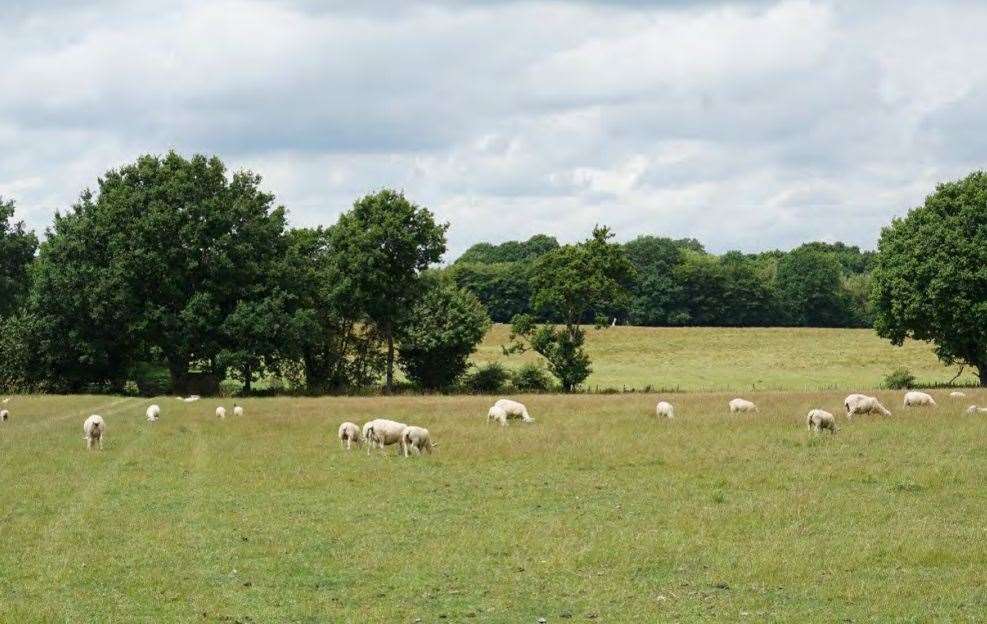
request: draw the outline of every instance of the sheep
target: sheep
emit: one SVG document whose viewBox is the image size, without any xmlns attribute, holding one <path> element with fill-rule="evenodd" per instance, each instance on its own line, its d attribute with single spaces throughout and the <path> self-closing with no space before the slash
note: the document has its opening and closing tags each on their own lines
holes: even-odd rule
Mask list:
<svg viewBox="0 0 987 624">
<path fill-rule="evenodd" d="M 952 398 L 962 398 L 966 397 L 966 394 L 962 392 L 958 391 L 953 391 L 948 394 Z"/>
<path fill-rule="evenodd" d="M 201 396 L 197 395 L 190 395 L 189 397 L 182 399 L 185 402 L 194 402 L 199 400 Z"/>
<path fill-rule="evenodd" d="M 225 419 L 226 415 L 226 411 L 224 406 L 220 406 L 216 408 L 215 413 L 216 416 L 221 419 Z"/>
<path fill-rule="evenodd" d="M 3 409 L 1 410 L 0 411 L 0 422 L 5 422 L 9 420 L 10 416 L 9 410 Z"/>
<path fill-rule="evenodd" d="M 809 431 L 814 431 L 818 433 L 827 428 L 833 434 L 837 432 L 835 417 L 830 413 L 821 409 L 813 409 L 807 413 L 807 423 Z"/>
<path fill-rule="evenodd" d="M 508 419 L 514 419 L 519 418 L 526 423 L 533 423 L 534 419 L 529 414 L 526 406 L 519 402 L 507 399 L 499 399 L 494 405 L 500 407 L 505 412 Z"/>
<path fill-rule="evenodd" d="M 233 411 L 233 416 L 236 417 L 243 417 L 244 415 L 244 410 L 242 406 L 238 406 L 235 402 L 234 404 Z"/>
<path fill-rule="evenodd" d="M 746 412 L 757 412 L 759 411 L 757 407 L 753 402 L 739 398 L 729 401 L 729 408 L 731 413 Z"/>
<path fill-rule="evenodd" d="M 936 406 L 934 399 L 927 393 L 916 391 L 910 391 L 905 394 L 903 403 L 905 407 L 926 406 Z"/>
<path fill-rule="evenodd" d="M 99 450 L 103 450 L 103 440 L 105 436 L 106 425 L 102 417 L 94 414 L 88 417 L 83 423 L 84 437 L 88 450 L 93 450 L 94 444 L 97 444 Z"/>
<path fill-rule="evenodd" d="M 885 416 L 892 416 L 891 412 L 879 402 L 877 398 L 859 394 L 851 394 L 846 397 L 844 404 L 847 418 L 849 419 L 856 415 L 874 413 L 879 413 Z"/>
<path fill-rule="evenodd" d="M 674 418 L 674 409 L 673 405 L 668 402 L 664 401 L 657 402 L 656 411 L 656 415 L 660 417 L 665 417 L 670 419 Z"/>
<path fill-rule="evenodd" d="M 970 415 L 978 413 L 987 413 L 987 407 L 979 407 L 976 405 L 970 405 L 965 411 L 966 414 Z"/>
<path fill-rule="evenodd" d="M 409 449 L 414 449 L 417 454 L 427 453 L 431 454 L 435 444 L 431 442 L 429 430 L 416 426 L 406 426 L 400 434 L 402 449 L 405 457 L 409 457 Z"/>
<path fill-rule="evenodd" d="M 361 443 L 361 435 L 359 427 L 355 424 L 351 422 L 345 422 L 340 425 L 338 432 L 338 436 L 340 443 L 347 451 L 351 450 L 351 446 L 354 442 L 359 446 Z"/>
<path fill-rule="evenodd" d="M 160 407 L 156 404 L 152 404 L 147 408 L 146 413 L 146 418 L 148 422 L 154 422 L 158 420 L 160 413 Z"/>
<path fill-rule="evenodd" d="M 497 405 L 493 405 L 488 411 L 487 420 L 488 422 L 493 421 L 498 423 L 502 426 L 507 426 L 508 414 L 503 408 Z"/>
<path fill-rule="evenodd" d="M 385 446 L 397 443 L 401 441 L 401 433 L 407 425 L 406 424 L 386 419 L 374 419 L 365 425 L 363 431 L 365 440 L 368 444 L 367 449 L 369 455 L 370 447 L 377 447 L 383 450 Z"/>
</svg>

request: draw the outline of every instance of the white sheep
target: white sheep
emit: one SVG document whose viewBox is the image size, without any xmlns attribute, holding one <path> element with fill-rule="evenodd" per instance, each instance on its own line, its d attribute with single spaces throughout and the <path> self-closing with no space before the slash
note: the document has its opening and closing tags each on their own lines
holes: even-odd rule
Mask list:
<svg viewBox="0 0 987 624">
<path fill-rule="evenodd" d="M 146 413 L 146 419 L 150 422 L 154 422 L 158 420 L 160 413 L 160 408 L 157 404 L 152 404 L 147 408 Z"/>
<path fill-rule="evenodd" d="M 828 429 L 833 434 L 837 432 L 835 417 L 830 413 L 821 409 L 814 409 L 808 412 L 807 419 L 807 424 L 810 431 L 820 432 L 824 429 Z"/>
<path fill-rule="evenodd" d="M 220 406 L 216 408 L 215 413 L 216 416 L 221 419 L 225 419 L 226 415 L 226 411 L 224 406 Z"/>
<path fill-rule="evenodd" d="M 190 395 L 189 397 L 182 399 L 185 402 L 194 402 L 199 400 L 201 396 L 197 395 Z"/>
<path fill-rule="evenodd" d="M 903 403 L 905 407 L 926 406 L 937 406 L 932 396 L 926 393 L 917 391 L 910 391 L 905 394 Z"/>
<path fill-rule="evenodd" d="M 387 419 L 375 419 L 364 425 L 364 438 L 368 445 L 367 448 L 369 454 L 371 447 L 376 447 L 382 450 L 387 446 L 400 442 L 402 432 L 408 425 Z"/>
<path fill-rule="evenodd" d="M 962 398 L 966 397 L 966 394 L 960 391 L 953 391 L 949 393 L 949 396 L 953 398 Z"/>
<path fill-rule="evenodd" d="M 740 398 L 736 398 L 729 401 L 729 408 L 731 413 L 746 412 L 757 412 L 759 411 L 757 407 L 753 402 Z"/>
<path fill-rule="evenodd" d="M 661 401 L 657 403 L 656 410 L 656 416 L 663 417 L 671 419 L 674 418 L 674 408 L 672 404 L 665 401 Z"/>
<path fill-rule="evenodd" d="M 507 426 L 508 414 L 503 408 L 497 405 L 493 405 L 488 411 L 487 418 L 487 422 L 493 421 L 498 423 L 502 426 Z"/>
<path fill-rule="evenodd" d="M 100 415 L 91 415 L 83 423 L 84 437 L 87 445 L 87 449 L 92 450 L 95 444 L 98 444 L 98 449 L 102 451 L 106 427 L 104 420 Z"/>
<path fill-rule="evenodd" d="M 414 449 L 417 454 L 430 453 L 435 445 L 431 440 L 429 431 L 424 428 L 416 426 L 406 426 L 400 434 L 402 449 L 405 457 L 409 457 L 409 450 Z"/>
<path fill-rule="evenodd" d="M 244 411 L 243 407 L 238 405 L 234 402 L 233 412 L 233 416 L 236 417 L 243 417 L 244 415 Z"/>
<path fill-rule="evenodd" d="M 8 410 L 4 409 L 0 410 L 0 422 L 6 422 L 10 419 L 10 414 Z"/>
<path fill-rule="evenodd" d="M 987 413 L 987 407 L 979 407 L 976 405 L 970 405 L 965 411 L 966 414 L 970 415 L 978 413 Z"/>
<path fill-rule="evenodd" d="M 875 413 L 879 413 L 885 416 L 892 416 L 891 412 L 886 407 L 881 404 L 877 398 L 859 394 L 852 394 L 847 396 L 844 402 L 845 411 L 848 419 L 856 415 Z"/>
<path fill-rule="evenodd" d="M 526 423 L 533 423 L 534 419 L 529 414 L 526 406 L 519 402 L 507 399 L 499 399 L 494 405 L 500 407 L 506 414 L 508 419 L 520 419 Z"/>
<path fill-rule="evenodd" d="M 340 425 L 338 432 L 338 436 L 341 444 L 346 450 L 350 450 L 353 443 L 357 444 L 359 446 L 361 443 L 361 435 L 359 427 L 355 424 L 351 422 L 345 422 Z"/>
</svg>

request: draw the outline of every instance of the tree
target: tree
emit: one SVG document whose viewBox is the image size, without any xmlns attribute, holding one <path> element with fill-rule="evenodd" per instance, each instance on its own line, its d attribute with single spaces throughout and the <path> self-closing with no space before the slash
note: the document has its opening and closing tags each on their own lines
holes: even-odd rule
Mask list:
<svg viewBox="0 0 987 624">
<path fill-rule="evenodd" d="M 588 311 L 608 312 L 626 306 L 629 299 L 628 285 L 633 278 L 634 270 L 620 246 L 611 242 L 613 235 L 606 227 L 596 227 L 590 239 L 580 244 L 564 246 L 539 258 L 534 267 L 532 281 L 532 306 L 537 314 L 557 316 L 562 319 L 563 326 L 543 325 L 539 326 L 531 315 L 518 315 L 513 321 L 510 342 L 505 351 L 518 353 L 530 348 L 546 358 L 550 372 L 559 379 L 563 391 L 570 392 L 586 379 L 591 372 L 590 359 L 583 349 L 585 333 L 578 323 Z"/>
<path fill-rule="evenodd" d="M 457 259 L 456 263 L 467 263 L 490 264 L 510 262 L 521 262 L 528 263 L 547 253 L 559 248 L 557 240 L 551 236 L 540 234 L 531 237 L 526 241 L 507 241 L 498 245 L 493 245 L 489 243 L 479 243 L 471 247 Z"/>
<path fill-rule="evenodd" d="M 965 363 L 976 369 L 982 386 L 987 386 L 987 173 L 978 170 L 961 180 L 939 185 L 934 193 L 928 196 L 923 205 L 910 211 L 906 217 L 896 219 L 882 231 L 873 278 L 874 286 L 872 298 L 875 312 L 875 327 L 879 335 L 899 346 L 908 338 L 933 342 L 938 356 L 945 364 Z"/>
<path fill-rule="evenodd" d="M 808 245 L 804 245 L 791 251 L 779 261 L 776 280 L 779 293 L 790 323 L 797 326 L 826 327 L 837 327 L 846 325 L 846 302 L 842 290 L 842 273 L 840 263 L 833 255 Z"/>
<path fill-rule="evenodd" d="M 23 222 L 12 222 L 15 206 L 13 200 L 6 200 L 0 195 L 0 294 L 0 318 L 6 317 L 20 306 L 28 289 L 28 270 L 38 246 L 38 239 L 34 233 L 26 230 Z"/>
<path fill-rule="evenodd" d="M 487 310 L 492 320 L 501 323 L 508 323 L 516 315 L 530 311 L 531 298 L 530 281 L 531 264 L 526 262 L 502 262 L 490 264 L 457 262 L 447 269 L 449 275 L 459 287 L 467 290 L 477 297 Z"/>
<path fill-rule="evenodd" d="M 474 295 L 458 287 L 450 280 L 426 274 L 421 295 L 416 300 L 397 334 L 399 357 L 401 368 L 410 380 L 429 390 L 445 388 L 453 384 L 468 368 L 468 360 L 490 327 L 490 320 L 485 309 Z"/>
<path fill-rule="evenodd" d="M 386 390 L 392 391 L 395 356 L 395 333 L 419 291 L 419 275 L 430 265 L 439 261 L 446 250 L 445 234 L 449 224 L 437 224 L 431 212 L 408 201 L 402 193 L 386 189 L 358 200 L 350 211 L 342 214 L 331 232 L 331 244 L 334 249 L 338 281 L 336 295 L 363 312 L 379 331 L 387 344 L 386 367 Z"/>
</svg>

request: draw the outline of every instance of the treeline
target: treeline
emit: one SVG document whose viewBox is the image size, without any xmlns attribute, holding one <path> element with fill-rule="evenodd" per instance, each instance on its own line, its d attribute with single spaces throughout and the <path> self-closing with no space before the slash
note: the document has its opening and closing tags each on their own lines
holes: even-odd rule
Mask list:
<svg viewBox="0 0 987 624">
<path fill-rule="evenodd" d="M 746 254 L 734 251 L 721 255 L 707 253 L 701 243 L 693 239 L 674 239 L 643 235 L 619 246 L 636 271 L 629 284 L 630 296 L 626 304 L 603 310 L 588 310 L 581 322 L 591 322 L 598 313 L 618 318 L 621 324 L 652 326 L 779 326 L 872 327 L 874 315 L 869 298 L 875 253 L 839 243 L 810 242 L 792 250 Z M 495 322 L 509 323 L 517 314 L 531 313 L 531 278 L 536 259 L 559 248 L 559 243 L 552 236 L 538 235 L 522 242 L 511 241 L 496 245 L 483 243 L 472 246 L 446 270 L 457 284 L 477 296 Z M 548 317 L 539 320 L 558 322 L 562 319 Z"/>
</svg>

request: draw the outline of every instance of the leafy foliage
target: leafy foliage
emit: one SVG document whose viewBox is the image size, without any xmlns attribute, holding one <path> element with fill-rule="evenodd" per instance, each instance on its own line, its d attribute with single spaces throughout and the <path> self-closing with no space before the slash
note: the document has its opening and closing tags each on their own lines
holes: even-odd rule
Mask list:
<svg viewBox="0 0 987 624">
<path fill-rule="evenodd" d="M 512 384 L 515 389 L 528 392 L 545 391 L 550 390 L 553 384 L 551 378 L 543 367 L 535 363 L 527 363 L 512 372 Z"/>
<path fill-rule="evenodd" d="M 908 389 L 914 387 L 916 380 L 914 375 L 906 368 L 901 367 L 894 370 L 884 377 L 883 383 L 884 387 L 890 389 Z"/>
<path fill-rule="evenodd" d="M 467 389 L 474 393 L 489 394 L 498 393 L 505 387 L 511 376 L 510 373 L 504 366 L 497 362 L 491 363 L 478 367 L 467 376 L 464 384 Z"/>
<path fill-rule="evenodd" d="M 0 318 L 6 317 L 20 306 L 28 289 L 28 270 L 38 245 L 37 236 L 32 232 L 26 231 L 23 222 L 10 222 L 14 215 L 15 203 L 11 200 L 6 200 L 0 195 Z"/>
</svg>

